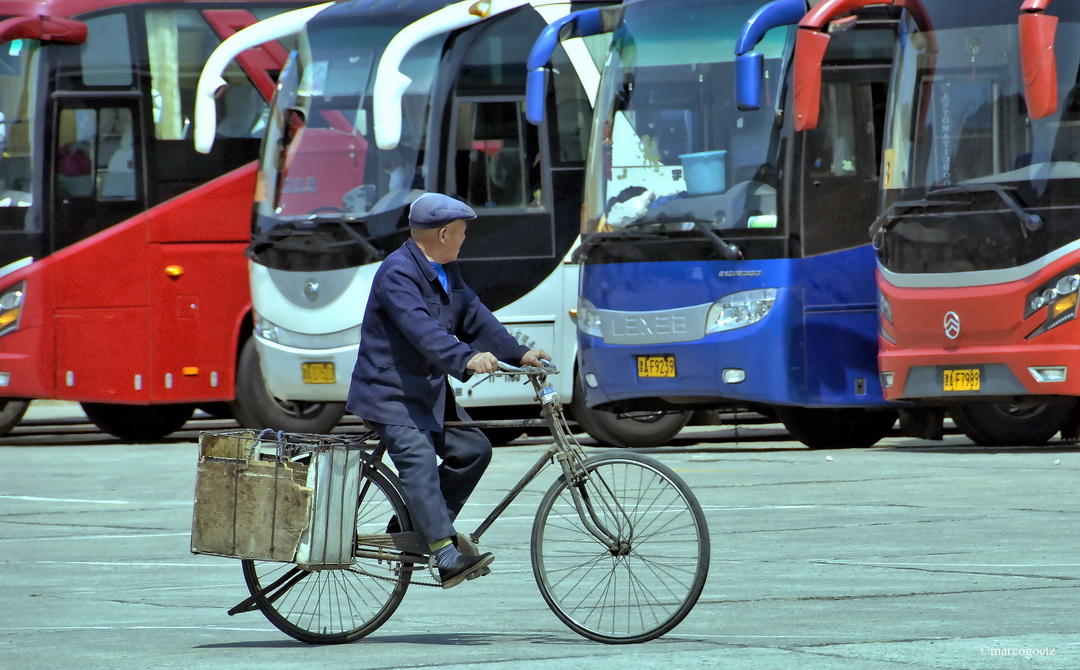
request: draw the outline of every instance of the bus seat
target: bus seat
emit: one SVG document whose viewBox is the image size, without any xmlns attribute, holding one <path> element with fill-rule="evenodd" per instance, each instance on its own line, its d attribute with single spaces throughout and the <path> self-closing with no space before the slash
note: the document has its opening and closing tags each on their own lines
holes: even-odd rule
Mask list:
<svg viewBox="0 0 1080 670">
<path fill-rule="evenodd" d="M 118 145 L 109 158 L 100 193 L 102 198 L 135 198 L 135 187 L 133 139 L 133 130 L 129 125 L 123 131 Z"/>
</svg>

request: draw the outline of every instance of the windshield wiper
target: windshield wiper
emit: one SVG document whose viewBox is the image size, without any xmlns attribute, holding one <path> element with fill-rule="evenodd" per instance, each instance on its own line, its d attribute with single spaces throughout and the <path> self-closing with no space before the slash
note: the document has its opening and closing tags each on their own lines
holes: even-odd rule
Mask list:
<svg viewBox="0 0 1080 670">
<path fill-rule="evenodd" d="M 904 214 L 913 209 L 925 208 L 931 205 L 965 205 L 969 203 L 958 201 L 950 201 L 938 203 L 930 203 L 927 199 L 921 200 L 897 201 L 890 204 L 883 213 L 874 220 L 869 228 L 872 247 L 876 250 L 880 250 L 884 244 L 884 235 L 902 216 L 897 210 L 904 209 Z"/>
<path fill-rule="evenodd" d="M 920 200 L 898 201 L 893 203 L 870 225 L 869 232 L 873 247 L 879 251 L 883 246 L 885 233 L 908 212 L 915 209 L 924 209 L 932 207 L 971 206 L 971 201 L 951 200 L 931 200 L 936 196 L 959 194 L 971 194 L 993 192 L 1001 199 L 1020 222 L 1022 235 L 1027 238 L 1029 232 L 1036 232 L 1044 226 L 1044 221 L 1040 216 L 1025 211 L 1007 191 L 1016 191 L 1016 187 L 1005 187 L 998 184 L 963 184 L 944 187 L 928 191 L 926 197 Z M 898 213 L 903 208 L 904 213 Z"/>
<path fill-rule="evenodd" d="M 727 242 L 716 233 L 711 220 L 698 219 L 690 216 L 680 216 L 673 218 L 664 214 L 660 214 L 641 219 L 626 226 L 623 230 L 631 228 L 657 224 L 684 223 L 688 222 L 693 224 L 712 244 L 724 260 L 738 260 L 742 258 L 742 253 L 738 246 Z"/>
<path fill-rule="evenodd" d="M 381 260 L 385 257 L 384 253 L 373 245 L 348 224 L 350 223 L 337 216 L 315 215 L 295 222 L 287 222 L 276 226 L 266 233 L 253 232 L 251 252 L 258 255 L 269 248 L 275 247 L 287 250 L 298 250 L 316 253 L 320 251 L 336 252 L 339 247 L 357 245 L 365 251 L 365 262 Z M 319 232 L 313 229 L 296 227 L 298 223 L 302 225 L 313 224 L 336 223 L 348 233 L 351 239 L 343 242 L 321 245 L 317 250 L 307 243 L 288 244 L 288 240 L 315 236 Z M 287 227 L 287 232 L 281 230 Z"/>
<path fill-rule="evenodd" d="M 742 253 L 738 246 L 727 242 L 720 237 L 704 220 L 693 219 L 691 223 L 707 237 L 724 260 L 740 260 L 742 257 Z"/>
<path fill-rule="evenodd" d="M 995 193 L 1006 205 L 1012 213 L 1016 216 L 1021 227 L 1021 232 L 1024 238 L 1028 238 L 1029 232 L 1036 232 L 1042 229 L 1045 223 L 1039 215 L 1028 212 L 1022 208 L 1015 198 L 1006 191 L 1011 191 L 1015 193 L 1018 189 L 1014 187 L 1006 187 L 996 183 L 987 183 L 983 184 L 962 184 L 954 186 L 945 187 L 928 192 L 927 197 L 939 194 L 945 195 L 955 193 L 969 194 L 989 192 Z"/>
<path fill-rule="evenodd" d="M 312 214 L 305 220 L 312 223 L 336 223 L 351 236 L 356 243 L 367 252 L 370 260 L 382 260 L 386 255 L 373 245 L 350 225 L 350 221 L 338 216 L 329 216 L 316 214 Z"/>
<path fill-rule="evenodd" d="M 591 250 L 600 245 L 609 241 L 642 240 L 658 240 L 667 239 L 665 236 L 653 233 L 598 232 L 584 235 L 579 245 L 574 251 L 571 257 L 571 262 L 578 263 L 587 258 Z"/>
</svg>

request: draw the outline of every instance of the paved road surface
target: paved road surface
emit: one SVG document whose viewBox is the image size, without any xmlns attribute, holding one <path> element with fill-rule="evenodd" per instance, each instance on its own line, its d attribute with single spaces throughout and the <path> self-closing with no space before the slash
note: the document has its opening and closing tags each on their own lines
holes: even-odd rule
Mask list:
<svg viewBox="0 0 1080 670">
<path fill-rule="evenodd" d="M 546 472 L 484 536 L 484 548 L 497 554 L 492 574 L 449 591 L 413 587 L 396 615 L 380 630 L 355 644 L 327 647 L 303 645 L 277 631 L 258 612 L 229 617 L 224 612 L 246 595 L 237 560 L 191 555 L 189 545 L 197 429 L 228 425 L 201 421 L 159 444 L 125 445 L 68 416 L 70 406 L 43 406 L 0 444 L 4 463 L 0 489 L 0 667 L 29 669 L 164 668 L 620 668 L 972 669 L 1080 667 L 1080 638 L 1076 616 L 1080 602 L 1080 498 L 1077 493 L 1080 457 L 1071 446 L 983 450 L 955 436 L 940 444 L 891 437 L 874 449 L 810 451 L 790 441 L 780 426 L 718 427 L 689 428 L 670 446 L 648 451 L 683 475 L 708 514 L 713 545 L 711 571 L 702 599 L 687 619 L 665 638 L 641 645 L 609 646 L 589 642 L 566 629 L 546 607 L 530 575 L 528 536 L 535 505 L 554 475 Z M 538 455 L 543 441 L 529 437 L 497 450 L 492 467 L 462 517 L 469 530 Z"/>
</svg>

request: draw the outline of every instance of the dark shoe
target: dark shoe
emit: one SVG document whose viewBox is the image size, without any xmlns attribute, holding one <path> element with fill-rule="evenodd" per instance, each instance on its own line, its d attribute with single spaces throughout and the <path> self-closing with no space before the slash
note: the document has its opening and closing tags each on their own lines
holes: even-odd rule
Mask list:
<svg viewBox="0 0 1080 670">
<path fill-rule="evenodd" d="M 450 588 L 468 579 L 473 579 L 482 575 L 484 569 L 493 562 L 494 556 L 490 553 L 485 553 L 479 556 L 468 556 L 461 554 L 456 558 L 452 565 L 444 567 L 439 566 L 439 575 L 442 588 Z"/>
<path fill-rule="evenodd" d="M 401 531 L 400 523 L 397 516 L 393 515 L 389 521 L 386 528 L 386 533 L 390 534 L 402 532 Z"/>
</svg>

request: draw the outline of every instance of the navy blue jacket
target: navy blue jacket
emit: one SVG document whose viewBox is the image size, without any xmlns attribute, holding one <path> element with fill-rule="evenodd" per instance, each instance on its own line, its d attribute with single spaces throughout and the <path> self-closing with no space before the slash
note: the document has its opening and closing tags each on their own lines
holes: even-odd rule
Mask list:
<svg viewBox="0 0 1080 670">
<path fill-rule="evenodd" d="M 518 343 L 465 283 L 456 262 L 444 265 L 451 288 L 449 297 L 442 288 L 435 272 L 419 247 L 410 238 L 383 261 L 374 278 L 362 325 L 359 352 L 348 395 L 347 409 L 358 417 L 384 424 L 410 426 L 425 430 L 441 431 L 445 420 L 469 420 L 468 415 L 448 396 L 447 374 L 464 381 L 472 374 L 467 368 L 468 361 L 479 352 L 489 351 L 499 359 L 517 365 L 529 348 Z M 447 405 L 456 416 L 446 416 Z"/>
</svg>

